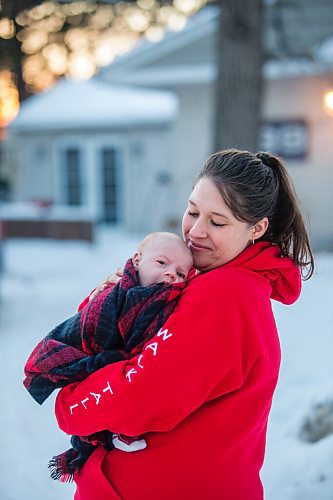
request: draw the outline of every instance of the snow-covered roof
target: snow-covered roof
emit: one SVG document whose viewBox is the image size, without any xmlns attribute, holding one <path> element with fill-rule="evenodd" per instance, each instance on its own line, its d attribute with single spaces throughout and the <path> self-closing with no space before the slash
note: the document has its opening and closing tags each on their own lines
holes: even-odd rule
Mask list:
<svg viewBox="0 0 333 500">
<path fill-rule="evenodd" d="M 99 127 L 106 127 L 125 128 L 142 125 L 148 125 L 167 124 L 175 118 L 178 110 L 178 104 L 177 99 L 173 93 L 167 91 L 139 89 L 128 86 L 107 83 L 94 79 L 86 81 L 77 81 L 62 79 L 57 84 L 47 91 L 32 97 L 23 102 L 19 115 L 10 126 L 10 130 L 42 130 L 87 129 Z"/>
</svg>

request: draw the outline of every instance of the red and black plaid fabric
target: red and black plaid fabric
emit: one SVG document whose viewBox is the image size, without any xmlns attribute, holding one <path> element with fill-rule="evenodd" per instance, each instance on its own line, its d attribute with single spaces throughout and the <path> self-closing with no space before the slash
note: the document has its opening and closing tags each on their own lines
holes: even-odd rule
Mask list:
<svg viewBox="0 0 333 500">
<path fill-rule="evenodd" d="M 139 286 L 138 277 L 130 258 L 126 264 L 123 276 L 116 285 L 108 287 L 76 314 L 53 329 L 35 348 L 26 363 L 24 385 L 34 399 L 41 405 L 55 389 L 63 387 L 73 382 L 85 379 L 90 374 L 110 363 L 130 358 L 138 353 L 144 344 L 152 338 L 163 325 L 175 306 L 180 294 L 184 287 L 184 283 L 170 285 L 166 284 L 157 284 L 147 287 Z M 107 431 L 83 439 L 74 435 L 71 441 L 73 448 L 55 458 L 50 462 L 51 476 L 56 479 L 71 480 L 74 472 L 80 468 L 97 445 L 111 446 L 111 433 Z"/>
</svg>

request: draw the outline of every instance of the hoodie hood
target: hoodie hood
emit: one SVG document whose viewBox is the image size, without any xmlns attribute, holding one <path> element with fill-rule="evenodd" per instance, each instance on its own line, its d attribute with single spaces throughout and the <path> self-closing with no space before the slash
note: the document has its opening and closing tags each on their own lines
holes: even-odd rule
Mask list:
<svg viewBox="0 0 333 500">
<path fill-rule="evenodd" d="M 258 273 L 269 281 L 272 289 L 271 298 L 285 304 L 292 304 L 298 299 L 301 289 L 301 275 L 299 267 L 289 258 L 281 256 L 280 248 L 276 245 L 266 242 L 259 242 L 248 247 L 240 254 L 226 265 L 240 267 Z"/>
</svg>

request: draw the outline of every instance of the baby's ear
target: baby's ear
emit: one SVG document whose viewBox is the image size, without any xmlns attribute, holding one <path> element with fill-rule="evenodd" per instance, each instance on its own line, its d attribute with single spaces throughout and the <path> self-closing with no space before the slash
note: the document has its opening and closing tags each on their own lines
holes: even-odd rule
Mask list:
<svg viewBox="0 0 333 500">
<path fill-rule="evenodd" d="M 134 254 L 132 259 L 134 267 L 137 271 L 138 268 L 138 265 L 140 261 L 142 256 L 141 252 L 137 251 L 136 250 L 135 254 Z"/>
</svg>

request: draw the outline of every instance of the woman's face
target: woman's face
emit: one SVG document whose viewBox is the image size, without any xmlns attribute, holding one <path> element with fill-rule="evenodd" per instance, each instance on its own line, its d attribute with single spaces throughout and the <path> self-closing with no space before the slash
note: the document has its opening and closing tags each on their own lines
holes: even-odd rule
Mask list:
<svg viewBox="0 0 333 500">
<path fill-rule="evenodd" d="M 209 271 L 225 264 L 233 259 L 245 249 L 254 236 L 254 228 L 247 223 L 237 220 L 230 209 L 224 201 L 219 191 L 211 179 L 207 177 L 203 177 L 196 185 L 190 196 L 187 209 L 183 217 L 182 227 L 184 239 L 193 254 L 195 268 L 201 271 Z"/>
</svg>

